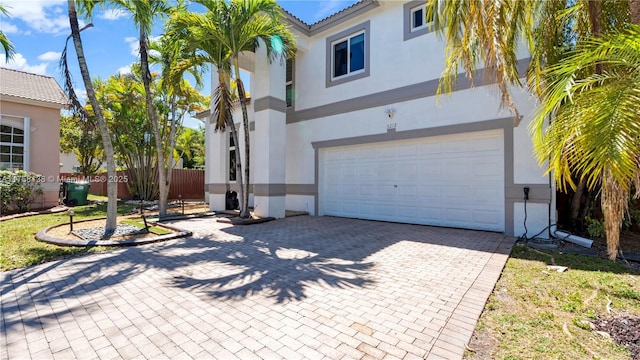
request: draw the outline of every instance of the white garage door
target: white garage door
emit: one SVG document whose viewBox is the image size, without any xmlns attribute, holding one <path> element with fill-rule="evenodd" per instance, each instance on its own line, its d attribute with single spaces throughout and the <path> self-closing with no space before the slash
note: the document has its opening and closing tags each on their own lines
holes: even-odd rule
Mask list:
<svg viewBox="0 0 640 360">
<path fill-rule="evenodd" d="M 504 231 L 504 150 L 502 129 L 479 132 L 322 149 L 320 153 L 320 175 L 319 214 L 325 215 L 485 230 Z"/>
</svg>

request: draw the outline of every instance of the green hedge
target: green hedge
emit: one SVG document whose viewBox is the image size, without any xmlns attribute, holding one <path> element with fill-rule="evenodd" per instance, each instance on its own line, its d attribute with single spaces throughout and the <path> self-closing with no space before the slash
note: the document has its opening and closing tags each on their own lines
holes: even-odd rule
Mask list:
<svg viewBox="0 0 640 360">
<path fill-rule="evenodd" d="M 16 171 L 0 170 L 0 214 L 15 213 L 26 212 L 37 198 L 43 194 L 42 186 L 41 185 L 45 178 L 40 174 L 20 170 Z"/>
</svg>

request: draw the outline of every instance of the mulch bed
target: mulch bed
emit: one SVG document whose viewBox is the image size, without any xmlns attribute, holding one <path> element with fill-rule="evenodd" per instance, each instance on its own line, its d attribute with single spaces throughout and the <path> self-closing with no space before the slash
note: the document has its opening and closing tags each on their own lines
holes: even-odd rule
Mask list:
<svg viewBox="0 0 640 360">
<path fill-rule="evenodd" d="M 632 359 L 640 360 L 640 316 L 621 315 L 611 318 L 600 319 L 595 322 L 596 330 L 602 331 L 608 333 L 616 344 L 627 347 L 632 352 Z"/>
</svg>

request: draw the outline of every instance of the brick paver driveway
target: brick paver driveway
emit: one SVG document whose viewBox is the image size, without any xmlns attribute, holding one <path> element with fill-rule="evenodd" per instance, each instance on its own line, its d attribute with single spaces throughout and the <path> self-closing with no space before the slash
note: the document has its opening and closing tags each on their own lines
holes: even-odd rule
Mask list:
<svg viewBox="0 0 640 360">
<path fill-rule="evenodd" d="M 380 358 L 461 358 L 479 315 L 503 267 L 514 240 L 501 234 L 326 217 L 301 216 L 245 227 L 221 224 L 210 218 L 176 222 L 174 225 L 194 231 L 194 237 L 152 245 L 128 248 L 1 273 L 2 315 L 0 346 L 2 359 L 183 358 L 257 359 L 262 358 L 309 359 Z"/>
</svg>

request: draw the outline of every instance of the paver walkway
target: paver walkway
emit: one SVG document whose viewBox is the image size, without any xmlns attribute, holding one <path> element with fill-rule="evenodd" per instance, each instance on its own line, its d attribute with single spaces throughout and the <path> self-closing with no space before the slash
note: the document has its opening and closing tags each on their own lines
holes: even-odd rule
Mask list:
<svg viewBox="0 0 640 360">
<path fill-rule="evenodd" d="M 485 303 L 506 261 L 514 240 L 501 234 L 326 217 L 301 216 L 245 227 L 217 223 L 212 217 L 178 222 L 173 225 L 195 232 L 193 237 L 144 246 L 127 248 L 1 273 L 1 298 L 0 359 L 91 359 L 196 358 L 243 359 L 274 358 L 297 359 L 362 359 L 461 358 Z"/>
</svg>

